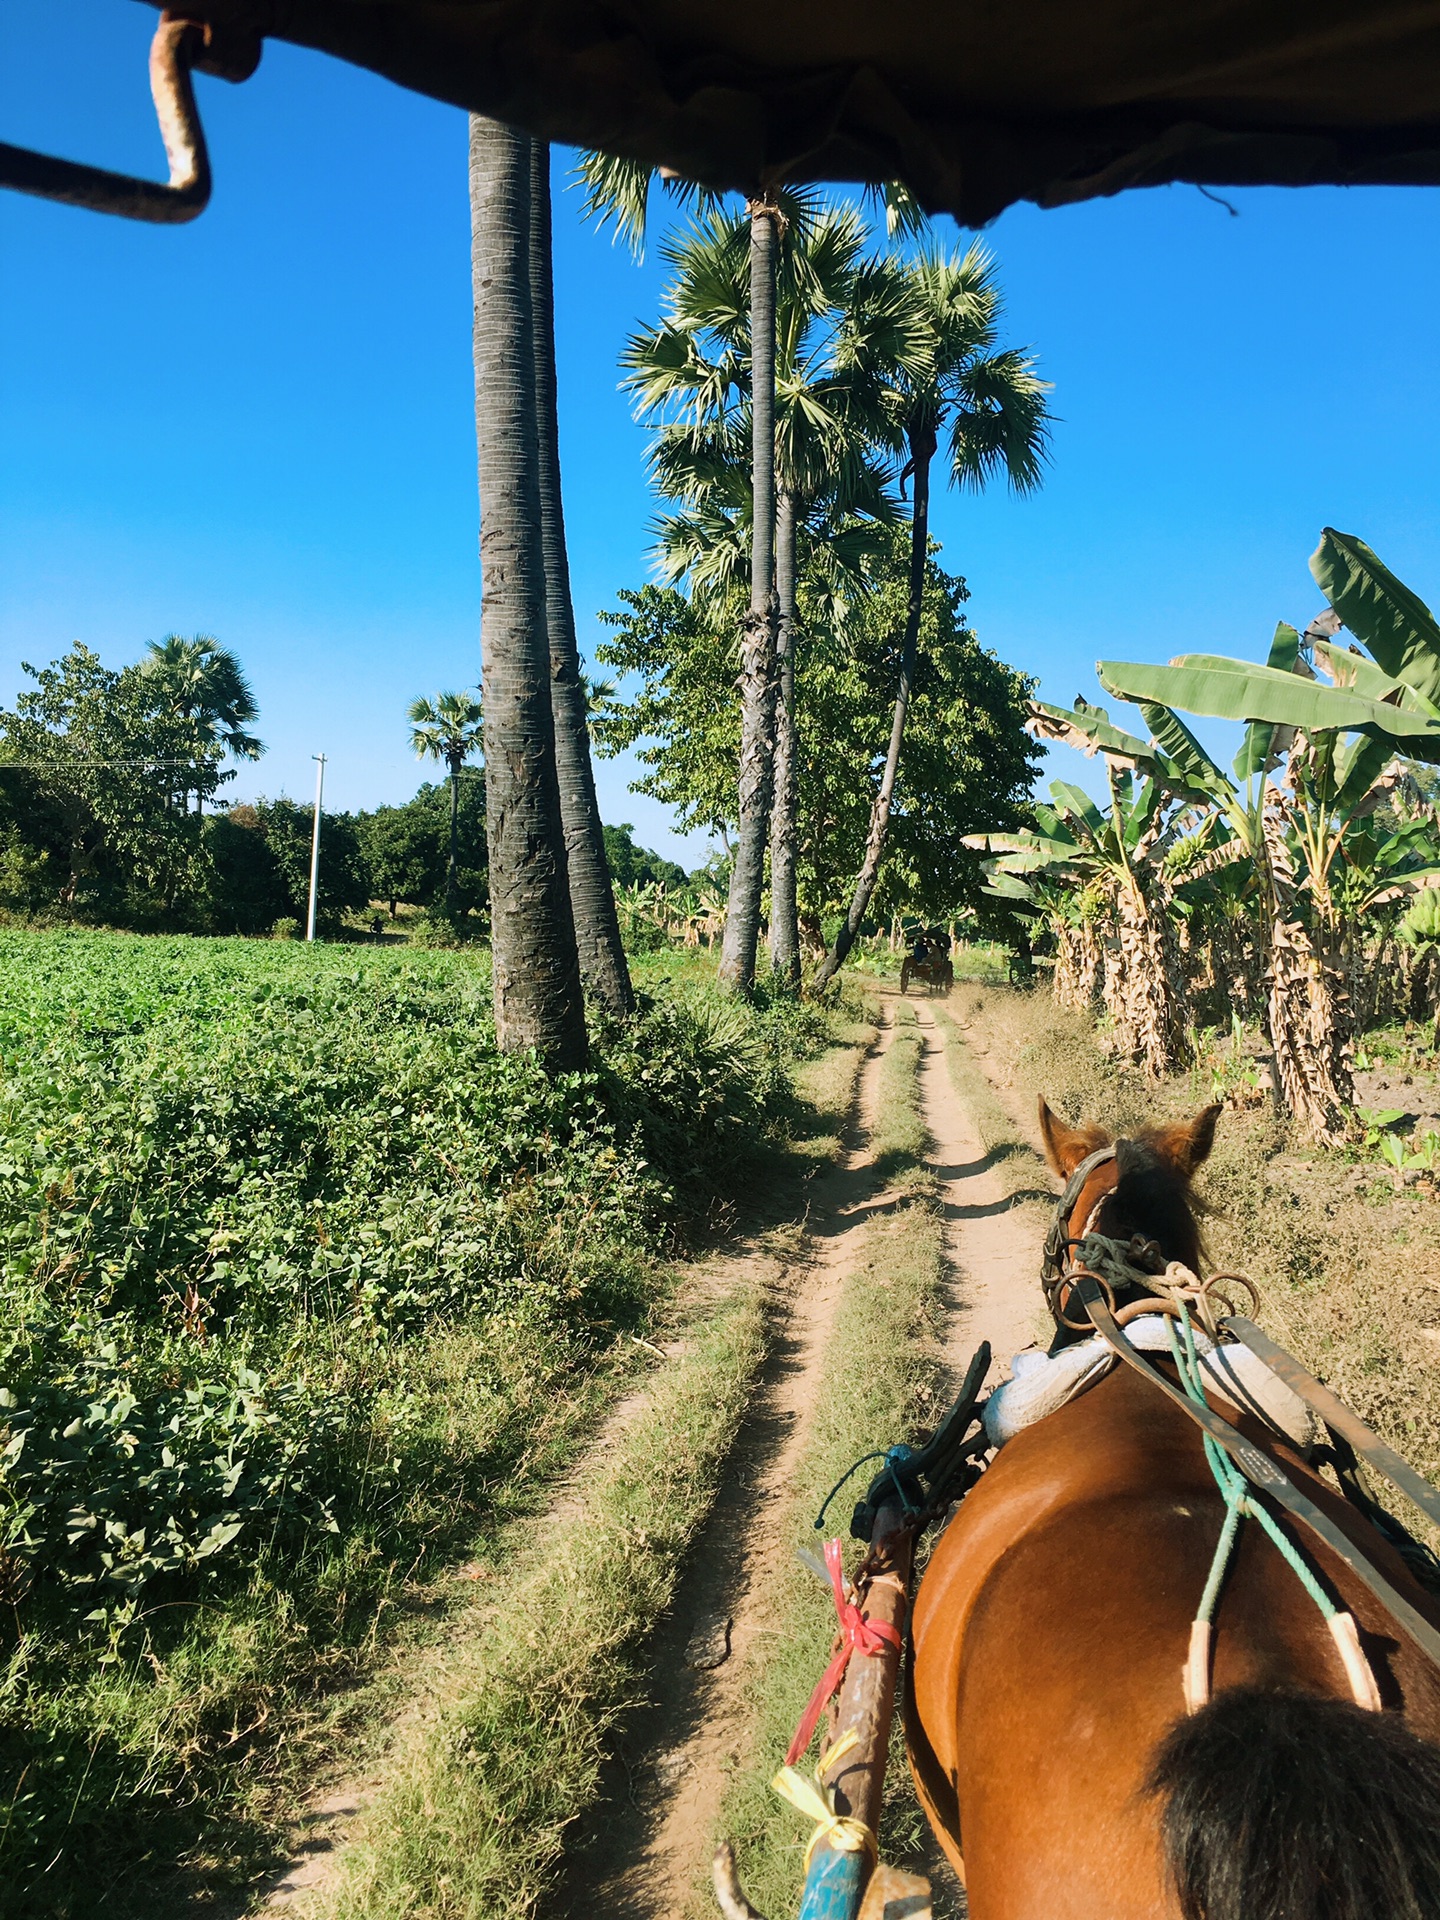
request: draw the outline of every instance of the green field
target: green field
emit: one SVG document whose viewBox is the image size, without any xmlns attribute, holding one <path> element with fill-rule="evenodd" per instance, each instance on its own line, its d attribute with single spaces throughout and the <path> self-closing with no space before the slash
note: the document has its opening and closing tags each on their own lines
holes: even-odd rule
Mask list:
<svg viewBox="0 0 1440 1920">
<path fill-rule="evenodd" d="M 264 1795 L 285 1764 L 273 1737 L 297 1705 L 350 1678 L 445 1568 L 533 1498 L 538 1474 L 567 1450 L 601 1392 L 618 1337 L 643 1328 L 664 1291 L 657 1256 L 711 1229 L 764 1160 L 791 1107 L 789 1061 L 823 1031 L 818 1014 L 715 1003 L 701 962 L 666 954 L 638 1024 L 600 1033 L 592 1072 L 555 1081 L 495 1048 L 484 957 L 454 952 L 0 931 L 0 1216 L 7 1276 L 0 1316 L 0 1562 L 7 1640 L 0 1756 L 0 1870 L 16 1913 L 153 1913 L 253 1867 L 267 1846 Z"/>
</svg>

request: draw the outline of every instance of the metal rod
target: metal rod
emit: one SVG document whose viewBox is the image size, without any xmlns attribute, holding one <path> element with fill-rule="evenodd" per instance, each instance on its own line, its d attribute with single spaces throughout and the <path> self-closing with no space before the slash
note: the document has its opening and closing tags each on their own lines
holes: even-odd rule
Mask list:
<svg viewBox="0 0 1440 1920">
<path fill-rule="evenodd" d="M 0 143 L 0 185 L 90 210 L 152 223 L 173 224 L 193 220 L 207 205 L 213 181 L 190 76 L 193 67 L 233 81 L 246 79 L 258 63 L 261 43 L 257 35 L 231 34 L 222 46 L 219 29 L 163 16 L 157 25 L 149 56 L 150 87 L 170 169 L 168 183 L 156 182 Z"/>
<path fill-rule="evenodd" d="M 1312 1376 L 1294 1357 L 1271 1340 L 1246 1316 L 1230 1315 L 1222 1323 L 1222 1330 L 1231 1332 L 1322 1417 L 1323 1422 L 1349 1442 L 1356 1452 L 1415 1503 L 1433 1523 L 1440 1525 L 1440 1492 L 1394 1451 L 1328 1388 Z"/>
<path fill-rule="evenodd" d="M 323 753 L 311 756 L 317 763 L 317 779 L 312 828 L 312 841 L 306 940 L 310 942 L 314 940 L 316 925 L 320 839 L 323 793 L 323 785 L 326 757 Z"/>
</svg>

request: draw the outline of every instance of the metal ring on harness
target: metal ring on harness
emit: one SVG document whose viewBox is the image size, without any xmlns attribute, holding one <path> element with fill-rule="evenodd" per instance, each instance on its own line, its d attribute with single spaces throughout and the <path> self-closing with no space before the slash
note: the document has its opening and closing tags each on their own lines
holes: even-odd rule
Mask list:
<svg viewBox="0 0 1440 1920">
<path fill-rule="evenodd" d="M 1068 1318 L 1067 1310 L 1075 1282 L 1083 1278 L 1093 1280 L 1103 1291 L 1107 1305 L 1113 1315 L 1116 1309 L 1115 1295 L 1111 1284 L 1102 1276 L 1083 1266 L 1068 1268 L 1054 1291 L 1054 1299 L 1051 1310 L 1057 1324 L 1070 1330 L 1089 1333 L 1094 1331 L 1093 1324 L 1088 1316 L 1079 1322 Z"/>
</svg>

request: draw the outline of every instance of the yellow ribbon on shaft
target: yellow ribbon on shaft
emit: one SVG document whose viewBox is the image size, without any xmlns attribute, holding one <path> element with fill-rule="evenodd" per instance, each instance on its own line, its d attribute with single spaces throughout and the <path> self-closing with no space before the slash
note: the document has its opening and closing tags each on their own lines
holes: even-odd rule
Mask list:
<svg viewBox="0 0 1440 1920">
<path fill-rule="evenodd" d="M 772 1781 L 772 1789 L 805 1817 L 816 1823 L 805 1853 L 804 1864 L 807 1872 L 818 1847 L 824 1843 L 841 1852 L 877 1851 L 876 1835 L 863 1821 L 838 1813 L 834 1801 L 834 1788 L 824 1785 L 823 1774 L 847 1755 L 858 1742 L 858 1734 L 852 1729 L 821 1755 L 813 1779 L 791 1766 L 782 1767 Z"/>
</svg>

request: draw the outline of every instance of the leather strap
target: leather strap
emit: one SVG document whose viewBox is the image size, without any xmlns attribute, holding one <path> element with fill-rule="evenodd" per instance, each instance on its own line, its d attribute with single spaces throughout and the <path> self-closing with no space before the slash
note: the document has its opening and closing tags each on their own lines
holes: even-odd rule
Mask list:
<svg viewBox="0 0 1440 1920">
<path fill-rule="evenodd" d="M 1071 1173 L 1056 1205 L 1056 1213 L 1045 1243 L 1042 1275 L 1063 1272 L 1069 1239 L 1070 1216 L 1088 1179 L 1098 1167 L 1116 1158 L 1116 1146 L 1112 1143 L 1097 1149 L 1083 1159 Z"/>
<path fill-rule="evenodd" d="M 1270 1340 L 1253 1322 L 1241 1315 L 1230 1315 L 1222 1323 L 1222 1330 L 1231 1334 L 1259 1357 L 1277 1376 L 1318 1413 L 1325 1424 L 1344 1437 L 1362 1458 L 1415 1503 L 1435 1525 L 1440 1526 L 1440 1493 L 1350 1410 L 1334 1393 L 1306 1371 L 1294 1357 Z"/>
<path fill-rule="evenodd" d="M 1311 1531 L 1345 1563 L 1435 1665 L 1440 1666 L 1440 1633 L 1397 1591 L 1323 1511 L 1290 1481 L 1278 1464 L 1210 1408 L 1198 1405 L 1144 1358 L 1120 1330 L 1096 1281 L 1082 1273 L 1073 1282 L 1074 1296 L 1083 1304 L 1091 1321 L 1119 1357 L 1161 1391 L 1227 1453 L 1247 1479 Z"/>
</svg>

